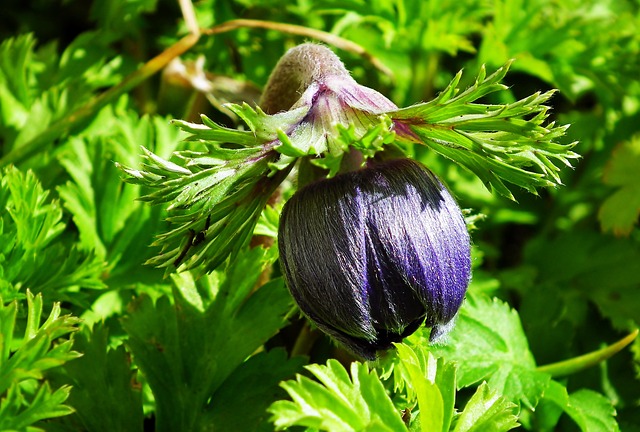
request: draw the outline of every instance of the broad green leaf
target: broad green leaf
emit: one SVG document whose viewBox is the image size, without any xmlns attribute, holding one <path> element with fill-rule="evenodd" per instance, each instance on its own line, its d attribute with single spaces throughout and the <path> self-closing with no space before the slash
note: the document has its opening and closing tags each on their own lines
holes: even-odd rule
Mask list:
<svg viewBox="0 0 640 432">
<path fill-rule="evenodd" d="M 136 389 L 135 372 L 131 366 L 131 358 L 122 345 L 110 349 L 108 330 L 101 322 L 91 328 L 85 327 L 76 335 L 74 347 L 83 353 L 82 357 L 65 365 L 65 380 L 73 387 L 68 403 L 75 409 L 75 414 L 64 421 L 73 424 L 77 422 L 76 427 L 92 431 L 143 431 L 143 416 L 140 388 Z"/>
<path fill-rule="evenodd" d="M 478 388 L 467 404 L 455 423 L 454 432 L 473 432 L 490 431 L 494 432 L 507 431 L 513 429 L 519 426 L 517 419 L 517 405 L 513 404 L 493 390 L 490 387 L 485 381 Z"/>
<path fill-rule="evenodd" d="M 351 363 L 350 374 L 338 361 L 331 359 L 325 365 L 313 364 L 305 367 L 319 380 L 315 381 L 305 376 L 298 375 L 296 380 L 286 381 L 281 384 L 293 401 L 283 400 L 276 402 L 268 409 L 273 415 L 271 420 L 278 429 L 295 426 L 299 426 L 328 431 L 407 431 L 398 411 L 392 403 L 375 371 L 370 370 L 367 365 L 357 362 Z"/>
<path fill-rule="evenodd" d="M 589 389 L 581 389 L 569 395 L 568 405 L 565 409 L 567 413 L 578 425 L 583 432 L 610 432 L 620 430 L 614 417 L 616 412 L 610 401 L 602 395 Z"/>
<path fill-rule="evenodd" d="M 636 288 L 640 282 L 640 274 L 632 263 L 640 261 L 640 248 L 634 240 L 621 238 L 617 239 L 610 236 L 604 237 L 590 231 L 576 230 L 552 238 L 540 237 L 530 242 L 525 251 L 525 257 L 528 263 L 535 266 L 537 274 L 536 285 L 543 290 L 551 290 L 557 292 L 564 304 L 591 299 L 601 312 L 619 328 L 628 328 L 634 323 L 640 322 L 640 291 Z"/>
<path fill-rule="evenodd" d="M 240 431 L 268 431 L 272 429 L 267 421 L 269 415 L 266 409 L 275 401 L 283 398 L 287 395 L 278 384 L 283 380 L 292 378 L 299 371 L 306 362 L 305 358 L 299 357 L 288 359 L 285 351 L 280 348 L 267 352 L 256 354 L 240 365 L 221 385 L 215 393 L 205 415 L 209 420 L 205 423 L 210 423 L 217 430 Z"/>
<path fill-rule="evenodd" d="M 291 298 L 280 279 L 275 279 L 252 292 L 264 268 L 273 263 L 273 255 L 258 247 L 244 253 L 226 273 L 218 272 L 196 280 L 186 273 L 174 278 L 174 305 L 165 296 L 153 303 L 149 297 L 139 298 L 131 305 L 129 315 L 122 321 L 129 338 L 128 345 L 151 388 L 156 402 L 156 430 L 190 430 L 201 427 L 208 428 L 205 411 L 211 397 L 220 386 L 243 361 L 278 331 L 286 322 L 284 317 L 290 309 Z M 219 402 L 212 399 L 211 404 Z"/>
<path fill-rule="evenodd" d="M 616 236 L 629 235 L 638 220 L 640 213 L 640 178 L 636 175 L 640 170 L 640 136 L 636 136 L 630 140 L 620 145 L 615 149 L 609 162 L 605 169 L 603 181 L 608 185 L 617 187 L 617 190 L 602 203 L 598 215 L 603 231 L 612 231 Z"/>
<path fill-rule="evenodd" d="M 487 381 L 490 387 L 508 400 L 521 404 L 533 410 L 549 383 L 550 375 L 535 371 L 536 363 L 531 353 L 517 313 L 499 299 L 490 300 L 482 296 L 468 295 L 459 313 L 456 324 L 446 344 L 431 346 L 431 352 L 457 364 L 458 387 L 460 388 Z"/>
<path fill-rule="evenodd" d="M 569 401 L 569 396 L 566 387 L 557 381 L 551 380 L 547 388 L 543 397 L 540 401 L 534 413 L 535 422 L 539 426 L 541 430 L 553 430 L 557 428 L 558 421 L 566 409 Z"/>
</svg>

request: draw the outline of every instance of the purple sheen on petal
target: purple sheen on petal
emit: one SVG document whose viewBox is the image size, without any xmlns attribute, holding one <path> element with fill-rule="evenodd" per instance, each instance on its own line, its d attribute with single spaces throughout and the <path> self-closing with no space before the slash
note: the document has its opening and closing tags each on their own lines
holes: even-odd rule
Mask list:
<svg viewBox="0 0 640 432">
<path fill-rule="evenodd" d="M 459 207 L 437 177 L 419 163 L 404 158 L 316 182 L 298 191 L 284 207 L 280 224 L 279 241 L 283 271 L 288 287 L 303 313 L 320 328 L 354 352 L 366 358 L 375 357 L 375 352 L 389 347 L 415 331 L 422 323 L 433 328 L 434 337 L 450 327 L 464 297 L 470 277 L 470 239 Z"/>
<path fill-rule="evenodd" d="M 344 104 L 358 110 L 377 115 L 391 111 L 399 109 L 393 102 L 377 91 L 359 84 L 349 76 L 350 79 L 345 79 L 345 77 L 331 77 L 324 82 L 328 88 L 337 95 Z"/>
</svg>

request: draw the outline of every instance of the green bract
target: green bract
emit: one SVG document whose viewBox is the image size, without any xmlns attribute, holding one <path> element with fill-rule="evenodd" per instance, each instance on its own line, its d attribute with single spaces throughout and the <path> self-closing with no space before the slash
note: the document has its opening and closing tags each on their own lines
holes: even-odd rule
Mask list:
<svg viewBox="0 0 640 432">
<path fill-rule="evenodd" d="M 248 105 L 227 104 L 227 108 L 244 120 L 249 130 L 229 129 L 202 116 L 203 124 L 175 121 L 176 125 L 190 134 L 188 140 L 199 142 L 204 150 L 175 152 L 173 161 L 165 160 L 144 148 L 145 161 L 140 169 L 122 167 L 129 182 L 147 186 L 153 191 L 141 198 L 154 204 L 167 204 L 168 218 L 172 228 L 159 236 L 154 244 L 162 248 L 159 255 L 149 260 L 149 264 L 169 268 L 197 268 L 202 272 L 215 269 L 247 242 L 269 197 L 284 179 L 299 158 L 310 158 L 314 164 L 329 170 L 329 176 L 337 173 L 345 153 L 352 149 L 358 150 L 366 157 L 372 157 L 387 146 L 401 146 L 405 143 L 423 144 L 473 172 L 489 187 L 513 199 L 505 181 L 534 192 L 539 187 L 560 185 L 559 169 L 554 160 L 570 167 L 569 160 L 579 156 L 570 150 L 574 144 L 562 145 L 556 141 L 566 132 L 566 127 L 547 123 L 548 107 L 544 105 L 554 93 L 535 94 L 511 104 L 493 105 L 476 103 L 482 96 L 508 88 L 500 83 L 509 69 L 509 63 L 487 78 L 483 67 L 474 85 L 460 93 L 458 87 L 462 73 L 457 74 L 448 87 L 433 101 L 399 109 L 378 92 L 359 85 L 348 74 L 330 75 L 312 82 L 291 109 L 270 115 Z"/>
</svg>

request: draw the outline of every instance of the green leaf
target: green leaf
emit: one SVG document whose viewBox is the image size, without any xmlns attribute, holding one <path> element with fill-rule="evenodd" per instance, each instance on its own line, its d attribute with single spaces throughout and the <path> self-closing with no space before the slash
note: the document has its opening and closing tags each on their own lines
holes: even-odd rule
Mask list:
<svg viewBox="0 0 640 432">
<path fill-rule="evenodd" d="M 541 412 L 536 412 L 537 423 L 546 430 L 552 430 L 558 422 L 560 415 L 563 411 L 570 416 L 575 423 L 585 432 L 608 431 L 618 431 L 619 427 L 615 419 L 616 412 L 610 400 L 601 394 L 588 389 L 581 389 L 569 395 L 566 388 L 561 384 L 552 380 L 541 402 Z"/>
<path fill-rule="evenodd" d="M 490 105 L 473 103 L 478 99 L 488 94 L 507 89 L 500 82 L 509 70 L 510 62 L 485 79 L 485 72 L 483 67 L 475 83 L 459 95 L 457 87 L 461 74 L 457 75 L 447 88 L 434 100 L 389 113 L 390 117 L 402 126 L 398 131 L 398 138 L 425 144 L 437 152 L 466 168 L 478 176 L 489 189 L 493 189 L 512 200 L 513 196 L 503 181 L 509 182 L 533 192 L 539 187 L 560 185 L 559 169 L 554 160 L 571 167 L 570 160 L 579 156 L 570 149 L 576 144 L 560 145 L 555 141 L 566 133 L 567 126 L 555 126 L 553 122 L 546 124 L 549 106 L 544 105 L 552 96 L 554 92 L 538 93 L 510 104 L 500 105 Z"/>
<path fill-rule="evenodd" d="M 491 389 L 487 383 L 483 382 L 477 389 L 475 393 L 467 403 L 463 411 L 457 419 L 455 425 L 454 432 L 490 431 L 497 432 L 510 430 L 519 426 L 517 419 L 517 405 L 510 402 L 505 398 L 499 395 L 499 393 Z"/>
<path fill-rule="evenodd" d="M 167 211 L 171 229 L 159 235 L 153 245 L 162 247 L 158 255 L 148 260 L 147 264 L 167 268 L 167 272 L 177 268 L 185 270 L 196 269 L 201 273 L 211 272 L 229 259 L 233 260 L 240 248 L 246 244 L 268 199 L 291 169 L 293 160 L 272 176 L 271 170 L 277 165 L 279 154 L 255 139 L 253 134 L 220 127 L 209 121 L 210 126 L 199 126 L 182 122 L 178 124 L 194 134 L 190 139 L 204 142 L 207 151 L 201 152 L 185 151 L 175 153 L 178 163 L 164 159 L 143 147 L 145 162 L 140 170 L 127 167 L 117 164 L 128 177 L 127 181 L 149 187 L 153 191 L 140 198 L 155 205 L 169 203 Z M 217 139 L 229 139 L 228 143 L 220 143 Z"/>
<path fill-rule="evenodd" d="M 154 304 L 149 297 L 138 298 L 130 307 L 130 312 L 122 323 L 129 336 L 128 345 L 151 388 L 156 402 L 156 424 L 159 431 L 190 430 L 209 427 L 205 410 L 212 395 L 240 364 L 271 337 L 286 323 L 285 316 L 290 309 L 291 298 L 281 279 L 275 279 L 252 292 L 264 268 L 273 263 L 274 256 L 261 248 L 255 248 L 240 255 L 237 261 L 224 273 L 218 272 L 196 279 L 186 272 L 174 277 L 174 305 L 166 297 L 162 297 Z M 213 399 L 212 404 L 225 403 Z"/>
<path fill-rule="evenodd" d="M 67 297 L 65 290 L 75 287 L 98 289 L 105 287 L 100 278 L 103 267 L 102 261 L 92 254 L 78 251 L 76 247 L 68 243 L 61 235 L 65 227 L 62 221 L 62 210 L 57 200 L 49 200 L 49 193 L 43 189 L 34 173 L 30 171 L 24 174 L 14 167 L 4 169 L 0 184 L 0 207 L 8 210 L 0 216 L 0 295 L 7 301 L 21 296 L 20 288 L 27 285 L 38 292 L 55 293 L 57 299 L 64 299 L 72 302 L 81 301 L 82 296 Z M 52 266 L 52 261 L 58 265 Z"/>
<path fill-rule="evenodd" d="M 637 222 L 640 211 L 640 179 L 634 174 L 640 172 L 640 136 L 636 136 L 630 140 L 621 144 L 615 149 L 605 169 L 603 180 L 606 184 L 617 187 L 617 190 L 602 203 L 598 215 L 603 231 L 613 231 L 614 235 L 623 236 L 629 235 Z"/>
<path fill-rule="evenodd" d="M 603 315 L 610 319 L 616 327 L 623 329 L 635 327 L 635 323 L 640 322 L 640 291 L 636 288 L 640 282 L 640 274 L 633 265 L 628 264 L 640 261 L 640 247 L 637 242 L 630 239 L 602 236 L 592 231 L 574 230 L 551 238 L 539 237 L 529 242 L 525 250 L 525 260 L 537 268 L 536 286 L 540 289 L 558 292 L 565 303 L 589 299 L 596 305 Z"/>
<path fill-rule="evenodd" d="M 259 107 L 253 108 L 246 103 L 242 105 L 232 104 L 227 104 L 226 107 L 243 119 L 260 142 L 269 142 L 277 140 L 281 131 L 290 131 L 301 122 L 304 117 L 308 114 L 309 106 L 303 106 L 291 110 L 269 115 L 265 114 Z"/>
<path fill-rule="evenodd" d="M 168 154 L 175 149 L 180 137 L 179 130 L 166 125 L 166 119 L 159 117 L 140 117 L 135 113 L 111 107 L 104 108 L 85 134 L 72 138 L 58 151 L 58 158 L 71 177 L 71 181 L 56 188 L 67 210 L 72 214 L 73 220 L 80 234 L 80 243 L 83 250 L 92 251 L 105 261 L 111 287 L 118 286 L 118 278 L 151 257 L 154 251 L 148 248 L 161 222 L 161 212 L 159 207 L 152 209 L 136 201 L 143 193 L 139 186 L 121 183 L 121 173 L 112 162 L 113 158 L 124 161 L 139 162 L 138 150 L 141 142 L 163 154 Z M 153 269 L 141 272 L 136 269 L 136 275 L 149 276 Z M 161 272 L 155 271 L 157 280 L 161 276 Z"/>
<path fill-rule="evenodd" d="M 461 309 L 455 326 L 446 344 L 432 346 L 431 351 L 435 354 L 443 357 L 448 361 L 456 362 L 458 366 L 458 388 L 467 387 L 486 380 L 490 387 L 509 400 L 522 405 L 530 409 L 534 409 L 550 381 L 550 375 L 535 371 L 536 365 L 517 313 L 506 304 L 497 299 L 490 300 L 482 296 L 468 295 Z"/>
<path fill-rule="evenodd" d="M 32 98 L 31 89 L 29 83 L 30 74 L 28 68 L 32 67 L 33 53 L 36 42 L 33 34 L 26 34 L 4 40 L 0 46 L 0 86 L 5 87 L 13 97 L 17 103 L 26 108 L 30 105 Z M 12 117 L 3 115 L 1 119 L 6 119 Z"/>
<path fill-rule="evenodd" d="M 422 431 L 449 431 L 450 426 L 454 411 L 456 383 L 455 376 L 455 369 L 452 364 L 444 362 L 443 358 L 437 359 L 429 352 L 417 346 L 415 350 L 410 346 L 405 344 L 396 344 L 397 353 L 400 363 L 396 366 L 404 370 L 399 371 L 401 375 L 406 375 L 405 381 L 409 399 L 417 398 L 420 411 L 420 427 Z"/>
<path fill-rule="evenodd" d="M 77 417 L 83 429 L 93 431 L 143 431 L 143 415 L 140 389 L 135 388 L 135 371 L 131 368 L 131 358 L 122 345 L 110 349 L 108 330 L 102 323 L 93 325 L 93 329 L 85 327 L 76 335 L 74 347 L 83 353 L 82 357 L 65 365 L 65 380 L 74 388 L 68 401 L 75 410 L 73 417 Z M 74 419 L 70 418 L 64 420 L 73 423 Z M 79 424 L 75 427 L 80 428 Z"/>
<path fill-rule="evenodd" d="M 619 428 L 615 419 L 616 412 L 610 401 L 602 395 L 589 389 L 581 389 L 569 395 L 568 405 L 565 409 L 569 415 L 584 432 L 603 432 L 618 431 Z"/>
<path fill-rule="evenodd" d="M 544 395 L 536 409 L 535 413 L 535 421 L 541 430 L 554 430 L 561 416 L 566 409 L 569 401 L 569 396 L 566 387 L 562 384 L 554 380 L 551 380 L 546 390 Z"/>
<path fill-rule="evenodd" d="M 407 431 L 398 411 L 392 403 L 375 371 L 369 370 L 366 364 L 355 362 L 351 363 L 350 376 L 346 369 L 336 360 L 330 359 L 326 365 L 313 364 L 305 367 L 320 381 L 318 382 L 298 374 L 296 380 L 286 381 L 281 384 L 293 401 L 280 400 L 272 404 L 269 410 L 273 415 L 272 419 L 277 429 L 294 426 L 300 426 L 329 431 Z"/>
<path fill-rule="evenodd" d="M 76 358 L 81 354 L 71 350 L 72 341 L 60 339 L 76 330 L 80 319 L 67 315 L 61 316 L 60 303 L 54 303 L 49 316 L 44 323 L 40 323 L 43 304 L 41 295 L 34 296 L 27 290 L 27 322 L 23 339 L 14 339 L 17 316 L 18 304 L 17 299 L 5 306 L 0 297 L 0 383 L 0 430 L 22 430 L 41 420 L 70 414 L 73 410 L 63 403 L 68 399 L 70 387 L 64 385 L 53 391 L 48 382 L 44 381 L 44 372 L 58 367 Z"/>
<path fill-rule="evenodd" d="M 206 415 L 209 419 L 206 423 L 211 423 L 216 430 L 237 431 L 267 431 L 272 430 L 267 421 L 268 417 L 267 408 L 275 401 L 283 398 L 286 394 L 278 384 L 283 380 L 291 378 L 299 371 L 306 362 L 305 358 L 301 357 L 287 358 L 287 353 L 281 349 L 274 349 L 267 353 L 263 352 L 253 356 L 239 366 L 222 384 L 213 396 Z"/>
<path fill-rule="evenodd" d="M 19 385 L 13 385 L 0 402 L 0 428 L 7 431 L 12 430 L 28 430 L 35 424 L 40 421 L 68 415 L 72 413 L 73 409 L 69 406 L 64 404 L 68 397 L 71 387 L 64 386 L 52 391 L 48 383 L 46 382 L 38 386 L 34 395 L 25 395 Z"/>
</svg>

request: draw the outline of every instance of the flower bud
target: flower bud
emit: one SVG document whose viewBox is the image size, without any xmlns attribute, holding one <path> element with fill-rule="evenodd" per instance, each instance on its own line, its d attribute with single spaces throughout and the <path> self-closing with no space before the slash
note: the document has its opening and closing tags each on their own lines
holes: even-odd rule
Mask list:
<svg viewBox="0 0 640 432">
<path fill-rule="evenodd" d="M 448 331 L 463 300 L 470 277 L 470 238 L 460 209 L 448 191 L 434 174 L 416 161 L 402 159 L 379 164 L 312 183 L 299 190 L 284 206 L 279 227 L 279 248 L 284 277 L 291 293 L 302 312 L 320 329 L 360 356 L 374 360 L 377 351 L 387 349 L 418 329 L 422 323 L 431 328 L 431 340 L 436 339 Z"/>
</svg>

